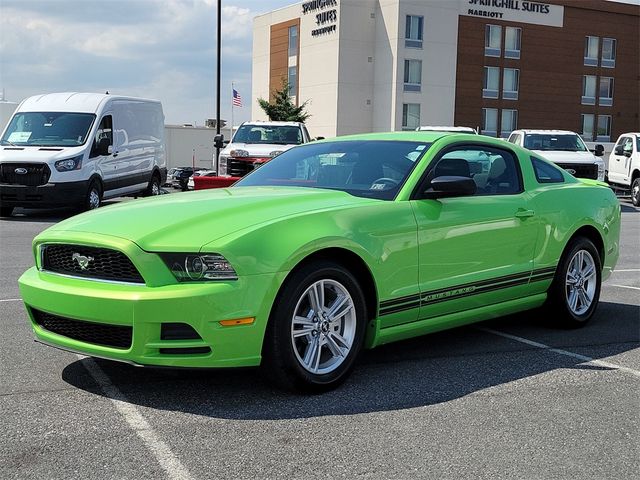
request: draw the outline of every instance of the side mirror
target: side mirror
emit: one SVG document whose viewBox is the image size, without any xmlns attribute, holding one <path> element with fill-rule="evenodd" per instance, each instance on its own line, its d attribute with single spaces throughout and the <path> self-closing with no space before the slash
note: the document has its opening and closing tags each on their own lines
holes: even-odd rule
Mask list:
<svg viewBox="0 0 640 480">
<path fill-rule="evenodd" d="M 222 134 L 218 134 L 214 136 L 214 144 L 215 148 L 221 149 L 224 148 L 224 135 Z"/>
<path fill-rule="evenodd" d="M 450 197 L 469 196 L 475 194 L 477 189 L 476 184 L 472 178 L 461 176 L 439 176 L 430 181 L 430 188 L 422 193 L 422 198 L 433 199 Z"/>
<path fill-rule="evenodd" d="M 624 155 L 623 145 L 619 145 L 615 147 L 615 155 L 619 155 L 620 156 Z"/>
<path fill-rule="evenodd" d="M 315 140 L 323 140 L 326 138 L 322 136 L 319 136 L 314 139 Z"/>
<path fill-rule="evenodd" d="M 600 157 L 602 157 L 604 154 L 604 146 L 600 144 L 596 144 L 595 147 L 595 156 Z"/>
</svg>

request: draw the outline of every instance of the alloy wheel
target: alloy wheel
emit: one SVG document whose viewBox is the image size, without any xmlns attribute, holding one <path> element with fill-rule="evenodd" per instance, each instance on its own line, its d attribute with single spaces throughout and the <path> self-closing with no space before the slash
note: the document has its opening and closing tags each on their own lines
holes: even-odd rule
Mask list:
<svg viewBox="0 0 640 480">
<path fill-rule="evenodd" d="M 576 252 L 569 263 L 565 279 L 565 291 L 567 304 L 572 313 L 579 316 L 588 311 L 592 304 L 596 291 L 597 277 L 596 264 L 593 258 L 589 252 L 581 249 Z"/>
</svg>

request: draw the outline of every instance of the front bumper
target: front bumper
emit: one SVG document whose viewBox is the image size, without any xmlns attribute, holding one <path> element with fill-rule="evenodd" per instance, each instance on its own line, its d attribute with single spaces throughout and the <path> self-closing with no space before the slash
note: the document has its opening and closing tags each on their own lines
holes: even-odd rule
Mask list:
<svg viewBox="0 0 640 480">
<path fill-rule="evenodd" d="M 175 367 L 229 367 L 260 365 L 262 342 L 271 306 L 276 293 L 279 274 L 252 275 L 230 282 L 212 282 L 200 284 L 178 284 L 153 287 L 145 285 L 120 284 L 65 277 L 33 268 L 23 274 L 19 281 L 20 291 L 28 312 L 36 339 L 43 343 L 63 349 L 88 355 L 136 364 Z M 131 344 L 130 348 L 116 348 L 78 340 L 46 329 L 36 322 L 37 311 L 76 321 L 132 327 Z M 190 325 L 202 339 L 196 340 L 169 340 L 160 338 L 162 323 L 184 323 Z M 219 320 L 256 317 L 252 325 L 222 326 Z M 209 346 L 209 353 L 174 353 L 184 349 L 201 349 Z"/>
<path fill-rule="evenodd" d="M 36 186 L 31 186 L 8 184 L 0 184 L 0 202 L 3 206 L 12 207 L 41 208 L 46 208 L 68 206 L 81 206 L 88 191 L 89 181 L 80 181 L 77 182 L 48 183 L 44 185 Z"/>
</svg>

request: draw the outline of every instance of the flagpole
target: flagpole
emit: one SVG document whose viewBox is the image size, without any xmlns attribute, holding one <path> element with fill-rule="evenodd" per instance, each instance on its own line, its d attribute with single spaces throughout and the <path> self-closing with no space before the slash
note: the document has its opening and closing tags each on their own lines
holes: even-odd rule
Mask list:
<svg viewBox="0 0 640 480">
<path fill-rule="evenodd" d="M 232 141 L 233 137 L 233 133 L 234 119 L 233 115 L 234 97 L 234 84 L 232 81 L 232 88 L 231 107 L 231 125 L 230 129 L 231 133 L 230 141 Z"/>
</svg>

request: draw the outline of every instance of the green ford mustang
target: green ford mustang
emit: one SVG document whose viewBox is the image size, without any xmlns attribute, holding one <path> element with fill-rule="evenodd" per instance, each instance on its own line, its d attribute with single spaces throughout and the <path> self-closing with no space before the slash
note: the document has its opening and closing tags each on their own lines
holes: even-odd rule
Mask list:
<svg viewBox="0 0 640 480">
<path fill-rule="evenodd" d="M 186 367 L 261 366 L 279 385 L 316 392 L 334 387 L 348 376 L 361 349 L 538 307 L 550 308 L 559 325 L 578 327 L 588 322 L 598 305 L 601 282 L 612 272 L 619 255 L 620 205 L 608 187 L 595 181 L 578 180 L 527 150 L 502 141 L 476 135 L 414 132 L 350 136 L 299 146 L 284 153 L 227 189 L 197 191 L 114 205 L 67 219 L 36 236 L 33 246 L 37 265 L 19 278 L 20 289 L 38 341 L 88 355 L 143 365 Z"/>
</svg>

